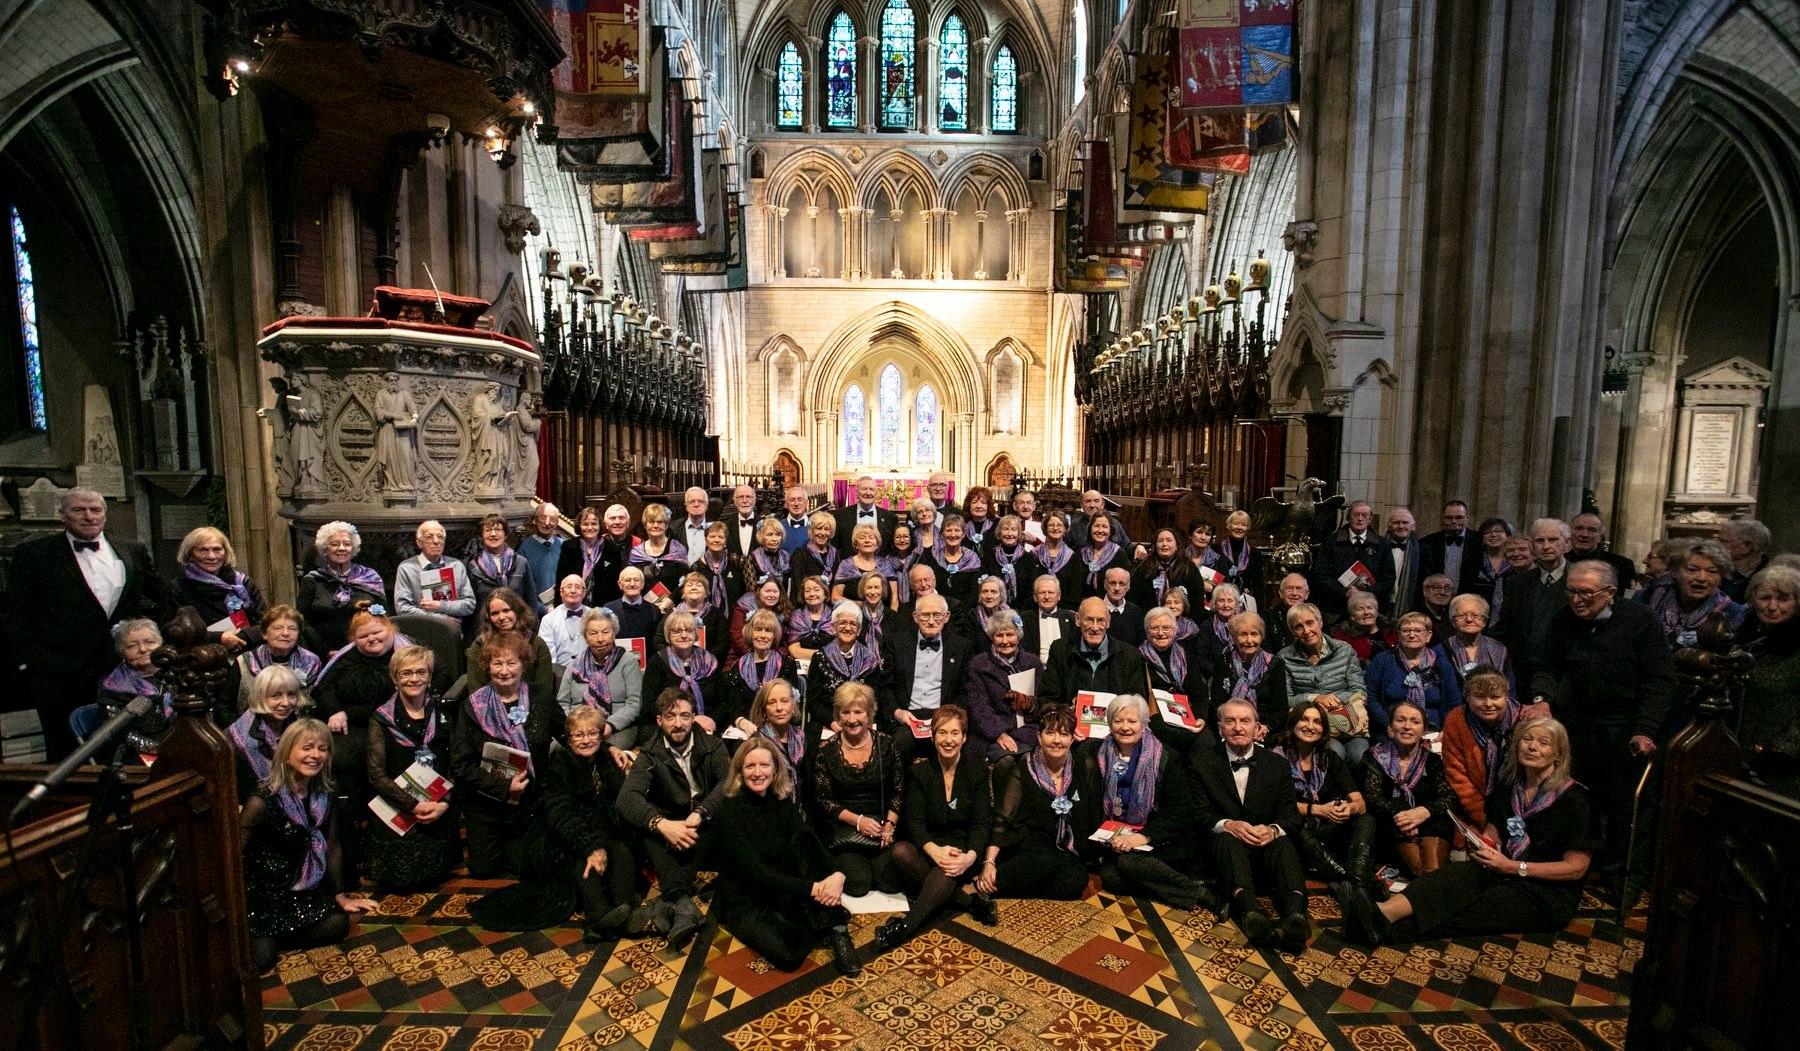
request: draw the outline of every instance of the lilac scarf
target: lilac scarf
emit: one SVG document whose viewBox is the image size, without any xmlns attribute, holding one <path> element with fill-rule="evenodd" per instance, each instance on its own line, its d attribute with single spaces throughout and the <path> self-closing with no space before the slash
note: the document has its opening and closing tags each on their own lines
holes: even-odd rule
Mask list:
<svg viewBox="0 0 1800 1051">
<path fill-rule="evenodd" d="M 1065 541 L 1055 554 L 1048 554 L 1048 544 L 1043 545 L 1037 550 L 1037 555 L 1048 573 L 1057 574 L 1067 565 L 1074 555 L 1073 549 Z"/>
<path fill-rule="evenodd" d="M 1231 662 L 1233 677 L 1230 699 L 1255 702 L 1255 690 L 1272 664 L 1272 655 L 1265 651 L 1260 651 L 1246 667 L 1240 655 L 1235 648 L 1231 651 Z"/>
<path fill-rule="evenodd" d="M 803 607 L 793 611 L 788 620 L 787 629 L 789 638 L 798 639 L 808 634 L 828 630 L 830 614 L 830 607 L 828 603 L 816 616 Z"/>
<path fill-rule="evenodd" d="M 1228 619 L 1215 615 L 1211 619 L 1213 633 L 1219 642 L 1226 647 L 1230 647 L 1232 643 Z"/>
<path fill-rule="evenodd" d="M 718 667 L 717 661 L 709 651 L 695 646 L 690 651 L 690 657 L 685 661 L 678 657 L 672 648 L 664 648 L 663 655 L 669 668 L 687 689 L 693 701 L 696 714 L 705 714 L 705 701 L 699 680 L 712 675 Z"/>
<path fill-rule="evenodd" d="M 1247 537 L 1240 541 L 1228 539 L 1221 543 L 1221 551 L 1231 563 L 1231 576 L 1235 578 L 1242 575 L 1247 571 L 1252 547 Z M 1235 543 L 1237 550 L 1232 549 Z"/>
<path fill-rule="evenodd" d="M 804 757 L 806 747 L 804 734 L 791 724 L 785 738 L 777 736 L 773 728 L 765 723 L 758 731 L 761 735 L 775 742 L 781 748 L 789 763 L 790 771 L 796 770 Z"/>
<path fill-rule="evenodd" d="M 851 652 L 847 657 L 842 651 L 841 645 L 835 644 L 828 645 L 820 651 L 829 665 L 846 681 L 862 681 L 863 677 L 879 666 L 880 660 L 878 655 L 871 647 L 859 642 L 854 645 Z"/>
<path fill-rule="evenodd" d="M 379 574 L 371 568 L 352 562 L 342 577 L 332 571 L 328 564 L 316 567 L 312 573 L 316 578 L 335 587 L 335 602 L 339 605 L 345 605 L 352 601 L 354 591 L 362 591 L 378 600 L 385 596 L 385 585 Z"/>
<path fill-rule="evenodd" d="M 173 715 L 173 696 L 153 679 L 140 673 L 122 661 L 102 682 L 100 688 L 108 692 L 133 697 L 159 697 L 162 714 L 166 717 Z"/>
<path fill-rule="evenodd" d="M 275 793 L 274 800 L 287 819 L 308 834 L 307 853 L 303 861 L 300 875 L 291 888 L 297 891 L 311 890 L 320 883 L 325 873 L 327 852 L 327 822 L 332 797 L 315 780 L 303 801 L 290 789 Z"/>
<path fill-rule="evenodd" d="M 1571 779 L 1555 789 L 1542 788 L 1528 805 L 1525 801 L 1525 786 L 1522 778 L 1513 784 L 1511 794 L 1511 816 L 1506 823 L 1504 851 L 1509 858 L 1519 860 L 1529 847 L 1530 839 L 1526 824 L 1527 819 L 1549 808 L 1565 793 L 1569 786 L 1576 783 Z"/>
<path fill-rule="evenodd" d="M 402 705 L 396 693 L 375 710 L 375 718 L 380 722 L 391 741 L 403 748 L 434 753 L 432 746 L 438 735 L 439 723 L 438 707 L 428 696 L 424 702 L 427 710 L 426 725 L 420 740 L 415 740 L 398 726 L 398 719 Z"/>
<path fill-rule="evenodd" d="M 1056 790 L 1051 776 L 1041 757 L 1041 752 L 1035 749 L 1028 753 L 1026 768 L 1035 782 L 1051 799 L 1051 808 L 1057 818 L 1056 847 L 1072 854 L 1076 852 L 1073 832 L 1069 818 L 1073 809 L 1075 772 L 1072 759 L 1065 762 L 1065 775 L 1061 793 Z"/>
<path fill-rule="evenodd" d="M 584 579 L 591 577 L 594 567 L 600 559 L 605 543 L 604 539 L 596 539 L 591 546 L 584 537 L 579 540 L 581 553 L 582 567 L 582 575 Z"/>
<path fill-rule="evenodd" d="M 586 688 L 583 700 L 586 706 L 598 709 L 610 715 L 613 705 L 608 677 L 626 651 L 615 645 L 609 649 L 605 656 L 597 660 L 593 656 L 591 649 L 583 652 L 569 667 L 569 673 L 575 676 Z"/>
<path fill-rule="evenodd" d="M 1414 791 L 1421 781 L 1428 763 L 1428 752 L 1423 746 L 1414 746 L 1413 761 L 1403 774 L 1402 769 L 1402 758 L 1399 747 L 1392 740 L 1384 739 L 1376 742 L 1369 751 L 1389 778 L 1409 808 L 1419 805 L 1415 798 Z"/>
<path fill-rule="evenodd" d="M 1150 665 L 1162 674 L 1164 678 L 1172 683 L 1175 690 L 1179 690 L 1184 686 L 1188 670 L 1188 662 L 1183 648 L 1177 643 L 1169 647 L 1166 656 L 1158 652 L 1153 643 L 1147 640 L 1138 647 L 1140 653 Z"/>
<path fill-rule="evenodd" d="M 284 663 L 294 672 L 304 686 L 314 685 L 323 663 L 318 656 L 303 647 L 297 646 L 290 652 L 285 662 L 279 660 L 265 642 L 247 654 L 247 667 L 252 679 L 270 664 Z"/>
<path fill-rule="evenodd" d="M 1119 546 L 1110 540 L 1097 549 L 1087 546 L 1082 548 L 1082 558 L 1088 571 L 1087 580 L 1090 587 L 1103 588 L 1104 583 L 1103 574 L 1109 567 L 1112 560 L 1119 550 Z"/>
<path fill-rule="evenodd" d="M 1491 726 L 1473 714 L 1472 710 L 1465 708 L 1464 713 L 1473 738 L 1483 751 L 1485 762 L 1484 795 L 1496 786 L 1504 746 L 1520 715 L 1522 705 L 1509 697 L 1497 725 Z"/>
<path fill-rule="evenodd" d="M 229 576 L 229 580 L 202 570 L 191 562 L 183 565 L 183 578 L 206 585 L 225 592 L 225 608 L 232 612 L 251 609 L 251 598 L 248 588 L 248 577 L 228 566 L 221 567 Z"/>
<path fill-rule="evenodd" d="M 1466 648 L 1459 638 L 1453 637 L 1444 644 L 1447 652 L 1458 658 L 1457 672 L 1459 679 L 1467 674 L 1474 665 L 1486 665 L 1498 671 L 1503 670 L 1508 658 L 1506 646 L 1498 640 L 1486 635 L 1477 635 L 1476 656 L 1472 664 L 1466 661 Z"/>
<path fill-rule="evenodd" d="M 481 730 L 491 739 L 524 752 L 530 751 L 524 727 L 525 720 L 529 715 L 530 704 L 528 686 L 521 682 L 514 710 L 524 714 L 515 722 L 505 703 L 491 685 L 483 687 L 468 697 L 468 703 Z M 535 775 L 532 760 L 527 758 L 527 772 Z"/>
<path fill-rule="evenodd" d="M 486 579 L 504 582 L 511 573 L 516 563 L 517 555 L 513 548 L 504 546 L 498 556 L 484 547 L 478 553 L 475 560 L 476 566 Z"/>
<path fill-rule="evenodd" d="M 662 554 L 653 556 L 647 552 L 647 542 L 638 544 L 632 547 L 628 556 L 628 563 L 634 565 L 649 565 L 653 574 L 660 574 L 665 563 L 670 562 L 687 563 L 687 555 L 684 545 L 672 538 L 665 538 L 666 543 Z"/>
<path fill-rule="evenodd" d="M 739 658 L 736 668 L 740 678 L 750 690 L 755 691 L 768 682 L 780 676 L 783 666 L 783 659 L 779 651 L 770 650 L 766 659 L 758 662 L 756 652 L 752 649 Z"/>
<path fill-rule="evenodd" d="M 1153 734 L 1146 732 L 1141 737 L 1129 760 L 1122 758 L 1114 740 L 1109 736 L 1102 742 L 1098 755 L 1099 768 L 1105 785 L 1103 803 L 1106 817 L 1139 828 L 1147 822 L 1154 805 L 1157 774 L 1160 768 L 1162 744 Z"/>
<path fill-rule="evenodd" d="M 805 548 L 823 569 L 823 574 L 826 578 L 830 579 L 839 561 L 840 557 L 835 548 L 828 546 L 822 551 L 814 547 L 810 541 Z"/>
<path fill-rule="evenodd" d="M 1668 587 L 1657 589 L 1648 602 L 1649 607 L 1658 616 L 1666 638 L 1673 639 L 1682 632 L 1695 631 L 1711 615 L 1727 611 L 1733 603 L 1732 599 L 1721 590 L 1717 590 L 1691 613 L 1682 614 L 1678 600 L 1678 588 L 1672 584 Z"/>
<path fill-rule="evenodd" d="M 993 550 L 993 557 L 999 569 L 1009 603 L 1016 599 L 1018 592 L 1018 584 L 1016 563 L 1029 553 L 1029 549 L 1021 543 L 1014 545 L 1010 552 L 1002 545 L 996 545 Z"/>
<path fill-rule="evenodd" d="M 723 552 L 715 556 L 711 551 L 703 553 L 699 564 L 708 568 L 710 604 L 719 607 L 725 606 L 728 600 L 724 579 L 727 572 L 729 556 Z"/>
<path fill-rule="evenodd" d="M 1312 770 L 1304 771 L 1298 753 L 1290 755 L 1285 744 L 1272 749 L 1287 760 L 1296 796 L 1308 802 L 1319 803 L 1326 777 L 1326 766 L 1329 753 L 1325 748 L 1316 748 L 1312 754 Z"/>
<path fill-rule="evenodd" d="M 266 781 L 273 764 L 273 759 L 281 730 L 285 729 L 285 724 L 277 728 L 269 717 L 246 711 L 231 724 L 227 732 L 240 752 L 245 758 L 257 781 Z"/>
<path fill-rule="evenodd" d="M 1426 697 L 1427 675 L 1435 672 L 1437 658 L 1433 647 L 1427 646 L 1421 651 L 1418 665 L 1414 668 L 1407 668 L 1405 656 L 1395 653 L 1406 673 L 1404 680 L 1406 691 L 1406 699 L 1422 708 L 1426 708 Z M 1437 678 L 1434 673 L 1431 678 Z"/>
<path fill-rule="evenodd" d="M 772 556 L 765 548 L 758 547 L 751 555 L 751 560 L 757 571 L 758 576 L 770 576 L 784 579 L 790 568 L 789 553 L 777 550 Z"/>
<path fill-rule="evenodd" d="M 976 571 L 981 568 L 980 556 L 966 545 L 959 549 L 958 557 L 946 563 L 938 552 L 933 554 L 933 560 L 944 569 L 946 573 L 952 576 L 960 572 Z"/>
</svg>

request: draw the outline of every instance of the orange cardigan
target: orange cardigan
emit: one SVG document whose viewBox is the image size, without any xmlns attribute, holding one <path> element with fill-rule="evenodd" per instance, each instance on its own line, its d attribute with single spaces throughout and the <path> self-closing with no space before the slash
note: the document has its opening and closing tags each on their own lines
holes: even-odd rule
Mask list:
<svg viewBox="0 0 1800 1051">
<path fill-rule="evenodd" d="M 1445 718 L 1441 739 L 1441 753 L 1447 782 L 1457 799 L 1464 818 L 1478 830 L 1488 825 L 1485 787 L 1488 775 L 1485 753 L 1476 740 L 1470 727 L 1468 709 L 1464 706 L 1452 710 Z M 1548 704 L 1533 704 L 1521 708 L 1518 723 L 1550 714 Z"/>
</svg>

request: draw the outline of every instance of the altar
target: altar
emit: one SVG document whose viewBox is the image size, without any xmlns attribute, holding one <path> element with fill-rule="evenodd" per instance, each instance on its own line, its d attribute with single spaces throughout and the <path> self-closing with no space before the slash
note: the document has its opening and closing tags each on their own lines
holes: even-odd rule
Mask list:
<svg viewBox="0 0 1800 1051">
<path fill-rule="evenodd" d="M 927 478 L 910 478 L 895 474 L 876 474 L 867 474 L 876 481 L 879 493 L 877 501 L 878 507 L 903 512 L 914 498 L 929 499 Z M 844 507 L 856 503 L 856 479 L 866 475 L 859 474 L 854 476 L 834 478 L 832 485 L 833 506 Z M 951 481 L 947 499 L 953 502 L 959 497 L 956 483 Z"/>
</svg>

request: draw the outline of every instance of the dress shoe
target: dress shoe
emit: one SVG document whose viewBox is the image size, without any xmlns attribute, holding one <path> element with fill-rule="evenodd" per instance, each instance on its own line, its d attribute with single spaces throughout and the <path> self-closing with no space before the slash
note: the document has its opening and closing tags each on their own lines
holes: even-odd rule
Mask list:
<svg viewBox="0 0 1800 1051">
<path fill-rule="evenodd" d="M 1354 944 L 1376 948 L 1380 943 L 1380 931 L 1384 924 L 1378 910 L 1362 887 L 1355 881 L 1347 880 L 1331 885 L 1330 889 L 1344 916 L 1346 939 Z"/>
<path fill-rule="evenodd" d="M 1304 953 L 1312 933 L 1312 926 L 1306 914 L 1296 912 L 1283 917 L 1278 926 L 1280 947 L 1283 951 L 1296 956 Z"/>
<path fill-rule="evenodd" d="M 992 927 L 998 925 L 999 919 L 999 913 L 996 902 L 989 896 L 982 894 L 977 894 L 971 897 L 968 909 L 970 915 L 984 925 Z"/>
<path fill-rule="evenodd" d="M 1267 942 L 1276 932 L 1276 923 L 1259 907 L 1250 907 L 1239 911 L 1235 921 L 1252 944 L 1261 945 Z"/>
<path fill-rule="evenodd" d="M 904 917 L 892 917 L 877 928 L 874 937 L 874 945 L 882 952 L 886 952 L 905 944 L 913 934 Z"/>
<path fill-rule="evenodd" d="M 626 929 L 629 934 L 640 937 L 654 933 L 667 934 L 673 923 L 673 909 L 667 900 L 658 900 L 645 903 L 632 910 L 627 920 Z"/>
<path fill-rule="evenodd" d="M 836 966 L 845 977 L 857 977 L 862 973 L 862 967 L 857 951 L 847 930 L 843 928 L 833 928 L 830 937 L 830 944 Z"/>
<path fill-rule="evenodd" d="M 678 951 L 684 949 L 698 931 L 702 921 L 696 902 L 690 897 L 684 899 L 674 907 L 674 919 L 668 931 L 666 940 L 669 948 Z"/>
<path fill-rule="evenodd" d="M 584 926 L 584 939 L 591 943 L 595 943 L 615 938 L 625 931 L 632 912 L 629 906 L 621 904 L 610 909 L 596 917 L 590 918 Z"/>
</svg>

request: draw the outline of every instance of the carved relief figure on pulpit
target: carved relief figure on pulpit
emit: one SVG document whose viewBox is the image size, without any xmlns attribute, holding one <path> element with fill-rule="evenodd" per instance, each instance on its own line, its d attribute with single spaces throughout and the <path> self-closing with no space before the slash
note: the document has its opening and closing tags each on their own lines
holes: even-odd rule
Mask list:
<svg viewBox="0 0 1800 1051">
<path fill-rule="evenodd" d="M 469 423 L 474 435 L 473 473 L 475 492 L 479 495 L 503 495 L 506 490 L 506 473 L 512 459 L 509 443 L 509 422 L 516 413 L 504 408 L 499 385 L 490 383 L 471 399 Z"/>
<path fill-rule="evenodd" d="M 295 494 L 301 496 L 321 494 L 326 487 L 321 434 L 323 407 L 318 390 L 308 386 L 296 375 L 285 398 L 289 427 L 289 453 L 293 462 L 291 468 Z"/>
<path fill-rule="evenodd" d="M 533 414 L 537 408 L 535 394 L 521 394 L 514 421 L 516 442 L 516 463 L 514 477 L 515 488 L 535 494 L 539 469 L 538 437 L 544 422 Z"/>
<path fill-rule="evenodd" d="M 414 488 L 415 458 L 413 445 L 418 423 L 417 409 L 406 390 L 402 387 L 399 373 L 389 372 L 384 377 L 386 385 L 376 398 L 375 413 L 378 424 L 376 447 L 377 488 L 389 492 L 412 492 Z"/>
</svg>

